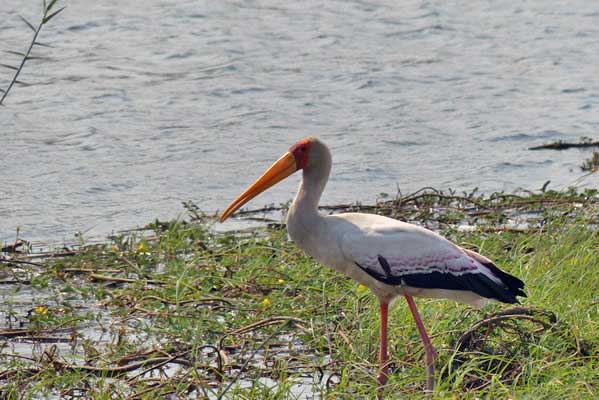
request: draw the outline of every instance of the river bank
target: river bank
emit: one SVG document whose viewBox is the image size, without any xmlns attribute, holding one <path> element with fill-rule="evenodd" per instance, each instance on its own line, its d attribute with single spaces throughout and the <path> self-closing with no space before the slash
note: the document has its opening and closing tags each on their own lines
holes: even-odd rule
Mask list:
<svg viewBox="0 0 599 400">
<path fill-rule="evenodd" d="M 187 202 L 187 216 L 177 221 L 156 221 L 139 230 L 115 235 L 105 242 L 19 253 L 4 249 L 1 259 L 0 391 L 3 398 L 153 398 L 239 398 L 252 399 L 373 398 L 376 388 L 378 316 L 378 304 L 365 288 L 309 259 L 288 240 L 280 216 L 285 206 L 241 212 L 246 228 L 224 232 L 216 229 L 214 217 Z M 597 214 L 599 203 L 597 191 L 495 193 L 490 195 L 436 191 L 428 188 L 402 196 L 381 198 L 376 204 L 349 204 L 325 207 L 322 212 L 358 211 L 373 212 L 424 225 L 465 247 L 481 252 L 526 282 L 527 297 L 519 307 L 491 304 L 478 311 L 449 301 L 417 299 L 438 354 L 435 398 L 596 398 L 599 394 L 599 337 L 599 300 Z M 423 350 L 407 308 L 399 301 L 391 310 L 389 335 L 393 370 L 386 392 L 390 397 L 420 398 L 424 384 Z"/>
</svg>

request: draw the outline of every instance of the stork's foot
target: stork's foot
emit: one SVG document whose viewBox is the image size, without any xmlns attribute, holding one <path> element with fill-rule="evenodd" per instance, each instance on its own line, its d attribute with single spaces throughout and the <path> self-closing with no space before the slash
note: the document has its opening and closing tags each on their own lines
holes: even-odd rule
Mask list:
<svg viewBox="0 0 599 400">
<path fill-rule="evenodd" d="M 384 388 L 388 380 L 388 377 L 386 371 L 381 371 L 377 376 L 378 387 L 377 388 L 377 400 L 383 400 L 384 398 L 383 394 L 384 390 Z"/>
<path fill-rule="evenodd" d="M 385 386 L 388 380 L 387 371 L 381 371 L 377 376 L 377 380 L 379 387 Z"/>
<path fill-rule="evenodd" d="M 385 386 L 388 381 L 389 373 L 389 366 L 388 364 L 384 364 L 381 368 L 380 372 L 377 375 L 377 381 L 378 385 L 377 390 L 377 400 L 383 400 L 384 398 L 383 394 Z"/>
</svg>

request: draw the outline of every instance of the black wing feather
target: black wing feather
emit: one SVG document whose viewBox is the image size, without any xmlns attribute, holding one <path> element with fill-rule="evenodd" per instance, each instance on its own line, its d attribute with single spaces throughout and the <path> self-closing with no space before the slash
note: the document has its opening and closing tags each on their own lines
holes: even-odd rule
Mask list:
<svg viewBox="0 0 599 400">
<path fill-rule="evenodd" d="M 501 284 L 494 281 L 481 272 L 476 271 L 463 273 L 458 275 L 451 273 L 439 272 L 438 270 L 425 273 L 409 273 L 392 275 L 389 263 L 384 257 L 379 255 L 378 260 L 382 270 L 362 266 L 356 262 L 356 265 L 373 278 L 389 285 L 403 285 L 417 288 L 430 289 L 462 290 L 471 291 L 483 297 L 495 299 L 507 303 L 519 303 L 517 296 L 526 296 L 523 291 L 524 283 L 517 278 L 502 271 L 488 260 L 475 259 L 489 269 L 495 276 L 501 280 Z"/>
</svg>

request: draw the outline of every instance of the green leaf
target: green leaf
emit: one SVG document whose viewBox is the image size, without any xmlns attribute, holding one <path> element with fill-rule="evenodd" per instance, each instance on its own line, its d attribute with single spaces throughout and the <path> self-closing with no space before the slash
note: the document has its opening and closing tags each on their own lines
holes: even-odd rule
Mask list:
<svg viewBox="0 0 599 400">
<path fill-rule="evenodd" d="M 23 22 L 25 22 L 29 27 L 32 31 L 36 32 L 37 30 L 32 24 L 23 17 L 21 16 L 19 16 Z"/>
<path fill-rule="evenodd" d="M 52 0 L 45 9 L 45 14 L 47 14 L 50 10 L 51 12 L 51 10 L 55 4 L 57 0 Z"/>
<path fill-rule="evenodd" d="M 21 56 L 19 57 L 24 57 L 26 56 L 25 53 L 19 52 L 18 51 L 4 50 L 4 52 L 11 54 Z"/>
<path fill-rule="evenodd" d="M 0 66 L 14 70 L 18 70 L 18 68 L 7 64 L 1 64 L 0 62 Z"/>
<path fill-rule="evenodd" d="M 66 8 L 64 7 L 62 7 L 50 15 L 44 18 L 42 22 L 42 24 L 46 24 L 49 21 L 55 16 L 63 10 Z M 51 3 L 52 4 L 53 4 L 55 0 Z"/>
<path fill-rule="evenodd" d="M 34 41 L 34 45 L 40 46 L 43 47 L 52 47 L 51 45 L 36 41 L 35 43 Z"/>
</svg>

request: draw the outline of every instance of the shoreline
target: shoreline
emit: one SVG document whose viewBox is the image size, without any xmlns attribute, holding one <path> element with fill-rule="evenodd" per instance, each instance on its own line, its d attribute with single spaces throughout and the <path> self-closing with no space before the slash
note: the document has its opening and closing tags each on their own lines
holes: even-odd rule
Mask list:
<svg viewBox="0 0 599 400">
<path fill-rule="evenodd" d="M 454 201 L 458 207 L 463 207 L 469 204 L 473 206 L 481 206 L 482 202 L 497 203 L 497 199 L 518 199 L 525 200 L 531 204 L 542 203 L 545 196 L 548 200 L 560 198 L 564 201 L 568 199 L 575 199 L 582 200 L 581 196 L 591 196 L 595 195 L 595 190 L 587 187 L 572 187 L 558 191 L 554 190 L 546 190 L 551 181 L 547 181 L 539 190 L 529 190 L 522 188 L 509 192 L 500 191 L 488 193 L 480 192 L 476 188 L 471 191 L 441 190 L 431 187 L 424 187 L 406 195 L 399 193 L 392 195 L 385 193 L 378 193 L 373 203 L 359 201 L 333 204 L 327 204 L 319 206 L 319 211 L 323 213 L 354 212 L 380 213 L 387 216 L 399 215 L 408 216 L 399 211 L 392 212 L 393 208 L 400 208 L 422 198 L 441 199 L 440 205 L 446 207 L 449 201 Z M 222 224 L 216 224 L 218 212 L 204 212 L 192 201 L 182 202 L 183 210 L 179 213 L 177 218 L 170 220 L 161 220 L 157 219 L 142 226 L 111 231 L 110 233 L 87 235 L 75 231 L 71 233 L 72 238 L 67 240 L 51 238 L 30 240 L 26 237 L 22 236 L 18 229 L 13 238 L 0 242 L 0 248 L 11 248 L 21 242 L 21 246 L 29 246 L 40 251 L 47 251 L 59 247 L 79 247 L 86 244 L 102 244 L 110 241 L 111 237 L 149 230 L 153 223 L 164 221 L 201 221 L 213 224 L 215 231 L 221 233 L 239 230 L 270 223 L 284 223 L 284 216 L 291 199 L 278 205 L 271 204 L 253 208 L 243 208 L 237 212 L 234 218 Z M 406 222 L 419 223 L 418 219 L 407 218 Z M 580 180 L 593 173 L 582 176 Z M 421 204 L 426 205 L 426 201 Z"/>
</svg>

